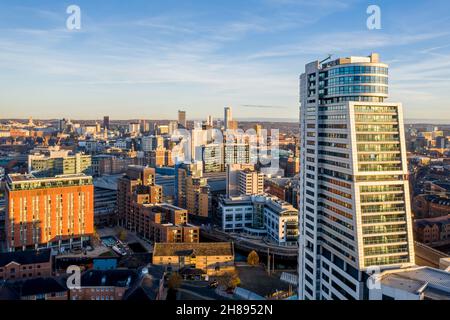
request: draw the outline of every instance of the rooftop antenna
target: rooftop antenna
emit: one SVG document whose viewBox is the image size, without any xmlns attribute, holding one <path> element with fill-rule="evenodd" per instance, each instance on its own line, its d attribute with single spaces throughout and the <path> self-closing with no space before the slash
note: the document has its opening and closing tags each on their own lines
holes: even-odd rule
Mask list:
<svg viewBox="0 0 450 320">
<path fill-rule="evenodd" d="M 332 58 L 333 54 L 328 54 L 328 57 L 323 60 L 318 63 L 321 64 Z"/>
</svg>

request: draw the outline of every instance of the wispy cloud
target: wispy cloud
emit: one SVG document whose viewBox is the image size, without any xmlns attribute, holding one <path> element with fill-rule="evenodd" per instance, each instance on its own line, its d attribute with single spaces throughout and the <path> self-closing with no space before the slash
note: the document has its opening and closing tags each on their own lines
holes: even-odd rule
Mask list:
<svg viewBox="0 0 450 320">
<path fill-rule="evenodd" d="M 404 34 L 376 33 L 368 31 L 361 32 L 334 32 L 321 35 L 315 35 L 307 36 L 296 44 L 284 45 L 259 52 L 249 55 L 247 59 L 256 59 L 308 55 L 318 55 L 330 53 L 337 53 L 367 50 L 381 49 L 387 47 L 396 47 L 409 45 L 425 41 L 449 36 L 450 32 L 443 32 L 441 31 L 432 33 L 412 34 Z"/>
<path fill-rule="evenodd" d="M 264 105 L 240 105 L 245 108 L 263 109 L 285 109 L 288 107 L 284 106 L 280 106 Z"/>
<path fill-rule="evenodd" d="M 94 105 L 106 109 L 126 105 L 129 112 L 169 112 L 180 104 L 194 106 L 193 116 L 200 116 L 205 108 L 221 111 L 222 106 L 228 104 L 238 106 L 242 117 L 249 116 L 259 109 L 268 117 L 298 117 L 298 77 L 306 63 L 332 52 L 335 56 L 362 54 L 378 51 L 391 62 L 391 91 L 394 99 L 407 102 L 408 109 L 419 115 L 419 105 L 449 96 L 450 63 L 447 43 L 450 36 L 448 29 L 435 26 L 431 30 L 418 24 L 413 28 L 389 32 L 385 30 L 372 32 L 347 26 L 337 29 L 336 16 L 344 21 L 364 1 L 300 0 L 261 0 L 260 6 L 243 4 L 236 10 L 224 12 L 208 10 L 206 4 L 199 10 L 154 10 L 149 13 L 133 12 L 133 19 L 118 14 L 104 17 L 92 11 L 83 12 L 82 32 L 69 32 L 64 29 L 64 11 L 61 15 L 54 10 L 27 9 L 26 13 L 44 19 L 47 24 L 0 26 L 0 86 L 10 89 L 0 96 L 0 105 L 22 104 L 24 109 L 29 105 L 42 107 L 58 105 L 78 106 L 72 112 L 91 112 Z M 26 88 L 25 83 L 33 81 L 33 87 Z M 34 94 L 17 94 L 16 92 L 34 92 Z M 123 108 L 116 108 L 119 114 Z"/>
</svg>

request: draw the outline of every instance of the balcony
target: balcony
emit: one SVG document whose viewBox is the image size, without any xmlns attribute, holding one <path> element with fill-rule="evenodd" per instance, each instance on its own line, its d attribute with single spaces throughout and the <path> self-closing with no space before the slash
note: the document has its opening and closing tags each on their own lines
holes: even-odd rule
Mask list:
<svg viewBox="0 0 450 320">
<path fill-rule="evenodd" d="M 376 235 L 395 234 L 399 234 L 406 233 L 406 230 L 407 232 L 406 226 L 402 227 L 392 227 L 388 226 L 380 227 L 382 226 L 377 226 L 375 227 L 363 227 L 363 236 L 372 235 L 370 236 Z"/>
<path fill-rule="evenodd" d="M 406 246 L 402 246 L 398 248 L 394 247 L 387 247 L 369 248 L 365 248 L 364 251 L 364 255 L 367 257 L 374 256 L 378 256 L 382 255 L 382 256 L 404 254 L 408 254 L 408 247 Z"/>
<path fill-rule="evenodd" d="M 391 246 L 398 245 L 403 245 L 407 244 L 406 237 L 404 238 L 406 239 L 395 239 L 375 240 L 370 240 L 370 238 L 365 238 L 363 242 L 364 243 L 364 247 L 376 247 L 380 245 L 387 245 Z"/>
<path fill-rule="evenodd" d="M 362 223 L 365 225 L 373 225 L 394 224 L 402 224 L 406 223 L 406 219 L 403 215 L 403 217 L 388 216 L 382 216 L 364 217 L 363 215 L 362 219 Z"/>
</svg>

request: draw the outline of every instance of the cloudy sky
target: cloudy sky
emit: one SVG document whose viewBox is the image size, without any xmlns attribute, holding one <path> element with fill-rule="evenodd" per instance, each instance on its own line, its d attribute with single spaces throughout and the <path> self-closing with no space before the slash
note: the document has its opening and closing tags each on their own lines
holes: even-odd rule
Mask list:
<svg viewBox="0 0 450 320">
<path fill-rule="evenodd" d="M 298 118 L 298 77 L 307 62 L 325 58 L 329 53 L 335 56 L 362 55 L 379 52 L 382 60 L 390 65 L 390 100 L 403 102 L 407 119 L 437 119 L 450 120 L 450 2 L 446 0 L 421 1 L 295 0 L 230 0 L 224 1 L 176 0 L 77 0 L 65 1 L 5 0 L 0 2 L 0 118 L 15 117 L 93 119 L 108 115 L 113 119 L 163 119 L 176 118 L 177 109 L 185 109 L 189 119 L 205 118 L 209 114 L 222 118 L 224 105 L 232 106 L 235 118 Z M 81 31 L 70 31 L 66 29 L 67 7 L 73 3 L 81 8 Z M 372 3 L 381 7 L 381 30 L 368 30 L 366 9 Z"/>
</svg>

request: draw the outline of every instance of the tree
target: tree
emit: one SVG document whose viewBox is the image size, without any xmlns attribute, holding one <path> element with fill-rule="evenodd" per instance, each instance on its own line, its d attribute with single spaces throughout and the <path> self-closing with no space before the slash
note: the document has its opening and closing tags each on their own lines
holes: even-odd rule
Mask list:
<svg viewBox="0 0 450 320">
<path fill-rule="evenodd" d="M 126 241 L 127 237 L 127 231 L 125 230 L 121 230 L 119 233 L 119 240 L 124 241 Z"/>
<path fill-rule="evenodd" d="M 176 290 L 181 286 L 182 278 L 178 273 L 173 273 L 169 276 L 168 283 L 168 287 L 173 290 Z"/>
<path fill-rule="evenodd" d="M 222 287 L 230 288 L 234 288 L 233 289 L 240 285 L 241 282 L 239 277 L 236 271 L 232 272 L 230 272 L 226 273 L 218 279 L 219 283 Z"/>
<path fill-rule="evenodd" d="M 95 244 L 99 244 L 100 242 L 100 235 L 98 233 L 96 228 L 94 228 L 93 239 L 92 237 L 92 242 L 95 246 Z"/>
<path fill-rule="evenodd" d="M 259 264 L 259 257 L 256 251 L 255 252 L 254 250 L 250 252 L 247 258 L 247 263 L 252 266 L 255 266 Z"/>
<path fill-rule="evenodd" d="M 233 272 L 229 281 L 229 287 L 234 288 L 235 288 L 240 285 L 241 281 L 237 273 L 238 272 Z"/>
</svg>

